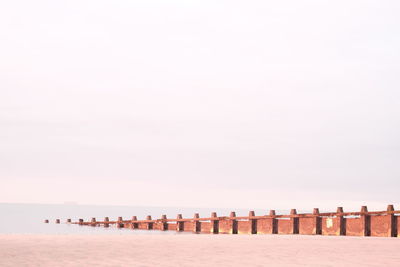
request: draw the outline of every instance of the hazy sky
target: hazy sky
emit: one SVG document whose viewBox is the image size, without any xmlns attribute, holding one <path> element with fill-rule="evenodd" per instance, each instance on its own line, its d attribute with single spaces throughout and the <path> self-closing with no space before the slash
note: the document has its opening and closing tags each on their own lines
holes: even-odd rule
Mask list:
<svg viewBox="0 0 400 267">
<path fill-rule="evenodd" d="M 389 203 L 400 205 L 400 31 L 400 1 L 214 1 L 132 1 L 41 1 L 13 1 L 0 2 L 0 202 L 25 202 L 58 203 L 74 200 L 79 203 L 254 208 L 334 208 L 340 205 L 351 208 L 364 204 L 383 209 Z"/>
</svg>

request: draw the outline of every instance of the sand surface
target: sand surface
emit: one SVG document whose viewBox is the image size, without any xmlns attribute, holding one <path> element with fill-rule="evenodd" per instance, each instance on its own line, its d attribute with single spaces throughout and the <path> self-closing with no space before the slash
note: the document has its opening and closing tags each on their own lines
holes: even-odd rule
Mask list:
<svg viewBox="0 0 400 267">
<path fill-rule="evenodd" d="M 368 238 L 346 237 L 304 236 L 249 235 L 113 235 L 107 236 L 101 235 L 0 235 L 0 266 L 167 266 L 386 266 L 400 266 L 400 238 Z"/>
</svg>

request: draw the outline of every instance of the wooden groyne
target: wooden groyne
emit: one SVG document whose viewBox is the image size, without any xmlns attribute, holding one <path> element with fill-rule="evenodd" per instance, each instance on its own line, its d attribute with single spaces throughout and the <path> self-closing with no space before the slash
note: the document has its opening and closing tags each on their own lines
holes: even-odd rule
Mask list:
<svg viewBox="0 0 400 267">
<path fill-rule="evenodd" d="M 138 220 L 135 215 L 130 220 L 125 220 L 121 217 L 114 221 L 110 220 L 106 216 L 103 221 L 99 221 L 93 218 L 89 221 L 80 220 L 76 222 L 72 222 L 69 218 L 66 223 L 76 224 L 84 226 L 98 226 L 124 228 L 146 230 L 154 230 L 202 233 L 225 234 L 291 234 L 314 235 L 370 236 L 389 237 L 395 237 L 400 236 L 400 210 L 395 210 L 392 204 L 388 206 L 386 211 L 368 211 L 367 206 L 363 206 L 359 212 L 344 212 L 342 207 L 338 207 L 336 212 L 320 213 L 318 208 L 314 208 L 313 213 L 308 213 L 298 214 L 295 208 L 291 210 L 290 214 L 284 215 L 277 215 L 274 210 L 271 210 L 268 215 L 256 216 L 254 211 L 250 211 L 248 216 L 236 216 L 236 212 L 231 212 L 230 216 L 218 216 L 214 211 L 210 217 L 200 218 L 198 213 L 194 214 L 193 218 L 183 218 L 181 214 L 177 215 L 176 219 L 171 219 L 164 215 L 159 219 L 153 219 L 150 215 L 144 220 Z"/>
</svg>

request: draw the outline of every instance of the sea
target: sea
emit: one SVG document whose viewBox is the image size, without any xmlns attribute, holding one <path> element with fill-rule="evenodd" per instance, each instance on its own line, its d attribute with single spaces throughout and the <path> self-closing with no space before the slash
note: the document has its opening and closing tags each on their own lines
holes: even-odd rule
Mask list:
<svg viewBox="0 0 400 267">
<path fill-rule="evenodd" d="M 173 231 L 160 231 L 154 230 L 150 231 L 144 230 L 135 230 L 124 228 L 108 227 L 110 228 L 81 226 L 73 224 L 66 223 L 67 219 L 71 219 L 73 222 L 77 221 L 81 218 L 89 222 L 93 217 L 99 221 L 109 216 L 110 220 L 115 220 L 119 217 L 123 217 L 123 219 L 131 219 L 133 215 L 140 219 L 145 219 L 147 215 L 151 215 L 153 219 L 158 219 L 165 214 L 169 218 L 176 218 L 177 214 L 181 214 L 185 218 L 193 218 L 194 213 L 199 213 L 201 217 L 210 217 L 211 212 L 217 212 L 217 216 L 229 216 L 230 211 L 235 211 L 238 216 L 247 216 L 249 211 L 244 209 L 212 208 L 193 208 L 187 207 L 183 208 L 175 207 L 156 207 L 134 206 L 83 205 L 74 203 L 56 204 L 33 204 L 11 203 L 0 203 L 0 234 L 86 234 L 90 235 L 107 234 L 121 235 L 136 234 L 186 234 Z M 263 215 L 267 214 L 268 210 L 255 210 L 256 215 Z M 283 214 L 288 211 L 280 210 L 277 214 Z M 56 219 L 60 219 L 60 224 L 55 223 Z M 43 223 L 47 218 L 50 223 Z"/>
</svg>

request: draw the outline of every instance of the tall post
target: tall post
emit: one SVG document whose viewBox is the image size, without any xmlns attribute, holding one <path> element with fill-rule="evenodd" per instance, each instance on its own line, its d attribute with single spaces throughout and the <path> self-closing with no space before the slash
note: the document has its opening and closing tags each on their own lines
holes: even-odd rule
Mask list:
<svg viewBox="0 0 400 267">
<path fill-rule="evenodd" d="M 339 235 L 343 235 L 342 236 L 346 235 L 346 218 L 344 218 L 343 213 L 344 213 L 343 208 L 344 207 L 338 207 L 336 212 L 337 214 L 336 216 L 338 220 L 339 228 Z"/>
<path fill-rule="evenodd" d="M 180 232 L 184 231 L 184 221 L 178 221 L 178 220 L 182 220 L 183 219 L 182 214 L 178 214 L 177 216 L 177 231 Z"/>
<path fill-rule="evenodd" d="M 138 223 L 136 222 L 137 220 L 137 216 L 132 216 L 132 229 L 138 229 Z"/>
<path fill-rule="evenodd" d="M 153 228 L 153 222 L 148 222 L 147 225 L 147 230 L 152 230 Z M 146 220 L 152 220 L 151 214 L 150 216 L 149 214 L 146 218 Z"/>
<path fill-rule="evenodd" d="M 218 234 L 219 232 L 219 220 L 217 216 L 216 212 L 212 212 L 211 215 L 212 220 L 211 221 L 212 228 L 211 231 L 213 234 Z"/>
<path fill-rule="evenodd" d="M 124 228 L 123 218 L 122 217 L 118 217 L 117 224 L 117 228 Z"/>
<path fill-rule="evenodd" d="M 315 214 L 315 233 L 313 234 L 320 235 L 322 234 L 322 219 L 319 215 L 320 213 L 318 208 L 314 208 L 313 213 L 314 216 Z"/>
<path fill-rule="evenodd" d="M 201 231 L 201 222 L 199 220 L 195 220 L 193 221 L 194 223 L 193 232 L 198 233 L 202 232 Z M 199 213 L 195 213 L 194 215 L 194 219 L 199 219 Z"/>
<path fill-rule="evenodd" d="M 164 220 L 167 220 L 167 216 L 166 215 L 162 215 L 161 220 L 161 230 L 164 231 L 168 230 L 168 223 Z"/>
<path fill-rule="evenodd" d="M 290 219 L 292 222 L 292 233 L 294 234 L 298 234 L 299 232 L 299 218 L 297 217 L 291 217 Z M 296 209 L 291 209 L 290 215 L 297 215 L 297 213 Z"/>
<path fill-rule="evenodd" d="M 370 215 L 367 214 L 368 212 L 367 206 L 362 206 L 361 209 L 361 216 L 363 228 L 364 236 L 370 236 L 371 231 L 370 226 Z"/>
<path fill-rule="evenodd" d="M 397 223 L 396 218 L 393 212 L 395 210 L 393 205 L 388 205 L 387 208 L 388 216 L 390 216 L 390 236 L 393 237 L 397 237 Z"/>
<path fill-rule="evenodd" d="M 278 220 L 275 218 L 276 214 L 275 210 L 270 210 L 269 215 L 270 216 L 271 216 L 272 232 L 272 234 L 278 234 Z"/>
<path fill-rule="evenodd" d="M 249 211 L 249 219 L 251 230 L 251 234 L 257 234 L 257 220 L 253 218 L 252 220 L 252 217 L 255 217 L 255 212 L 253 211 Z"/>
<path fill-rule="evenodd" d="M 238 234 L 238 223 L 236 219 L 236 214 L 233 210 L 230 214 L 231 226 L 231 234 Z"/>
</svg>

